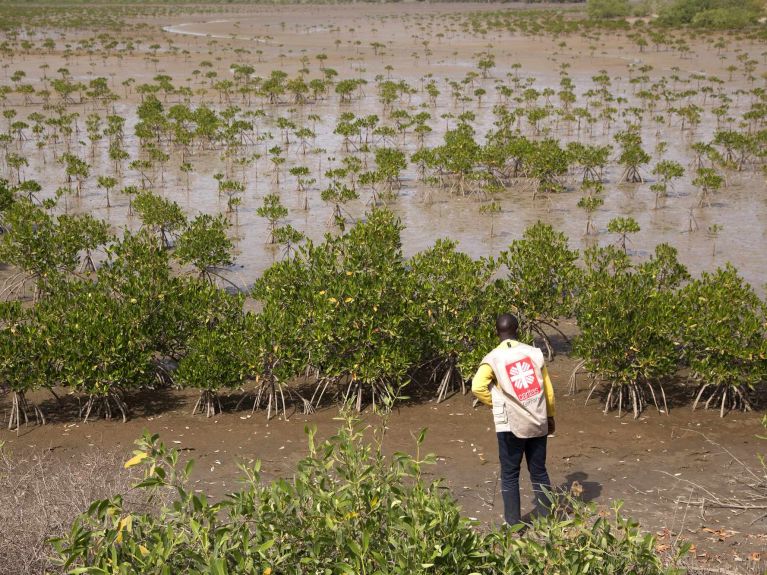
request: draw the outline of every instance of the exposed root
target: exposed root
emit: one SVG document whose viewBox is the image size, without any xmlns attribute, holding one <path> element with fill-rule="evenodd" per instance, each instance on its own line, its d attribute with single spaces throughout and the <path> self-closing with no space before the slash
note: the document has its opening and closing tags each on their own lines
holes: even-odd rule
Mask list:
<svg viewBox="0 0 767 575">
<path fill-rule="evenodd" d="M 703 396 L 705 391 L 710 387 L 714 386 L 714 391 L 709 395 L 704 404 L 706 410 L 711 406 L 719 406 L 720 417 L 724 417 L 725 413 L 730 411 L 739 409 L 745 412 L 752 410 L 752 406 L 745 393 L 738 387 L 734 386 L 707 384 L 703 384 L 697 394 L 692 409 L 696 409 Z"/>
<path fill-rule="evenodd" d="M 619 417 L 623 415 L 624 402 L 627 410 L 631 410 L 635 420 L 639 417 L 648 401 L 643 387 L 636 383 L 617 384 L 613 382 L 610 386 L 607 399 L 605 402 L 604 414 L 617 407 Z M 647 387 L 651 388 L 647 383 Z"/>
<path fill-rule="evenodd" d="M 191 413 L 194 416 L 198 411 L 205 414 L 207 418 L 223 412 L 219 396 L 216 391 L 203 389 L 200 394 Z"/>
<path fill-rule="evenodd" d="M 29 423 L 29 411 L 33 412 L 36 423 L 44 425 L 46 422 L 45 416 L 38 406 L 32 403 L 27 400 L 23 391 L 13 391 L 11 410 L 7 429 L 11 430 L 15 428 L 18 434 L 22 418 L 25 426 Z"/>
<path fill-rule="evenodd" d="M 280 409 L 280 404 L 282 409 L 282 416 L 285 421 L 288 420 L 284 390 L 283 386 L 274 378 L 266 378 L 257 384 L 256 396 L 251 413 L 262 407 L 262 400 L 266 400 L 267 420 L 272 419 L 272 412 L 278 416 Z M 306 411 L 308 402 L 304 402 L 304 410 Z"/>
<path fill-rule="evenodd" d="M 437 390 L 437 404 L 445 400 L 449 392 L 452 391 L 456 382 L 460 382 L 462 394 L 466 395 L 466 387 L 465 382 L 456 364 L 456 358 L 452 356 L 447 360 L 447 367 L 443 375 L 439 386 Z M 440 366 L 435 369 L 434 373 L 435 377 Z"/>
<path fill-rule="evenodd" d="M 104 395 L 89 395 L 85 404 L 80 408 L 79 415 L 87 423 L 91 416 L 99 417 L 103 415 L 105 419 L 111 419 L 119 411 L 123 422 L 127 422 L 127 405 L 123 400 L 119 392 L 111 391 Z M 113 404 L 116 409 L 113 413 Z"/>
<path fill-rule="evenodd" d="M 364 381 L 356 379 L 350 379 L 349 383 L 343 397 L 343 402 L 348 405 L 353 404 L 357 412 L 361 412 L 363 405 L 363 398 L 366 390 Z M 376 395 L 380 396 L 391 396 L 391 390 L 382 382 L 372 382 L 367 384 L 371 395 L 371 403 L 374 409 L 378 406 Z"/>
<path fill-rule="evenodd" d="M 575 367 L 572 372 L 568 380 L 568 395 L 575 395 L 577 392 L 577 374 L 581 369 L 584 365 L 586 360 L 581 360 Z"/>
<path fill-rule="evenodd" d="M 318 407 L 320 406 L 324 395 L 326 391 L 329 386 L 335 380 L 328 378 L 321 378 L 317 383 L 313 394 L 311 398 L 308 403 L 309 403 L 312 413 Z M 306 406 L 305 407 L 305 413 L 307 413 Z"/>
</svg>

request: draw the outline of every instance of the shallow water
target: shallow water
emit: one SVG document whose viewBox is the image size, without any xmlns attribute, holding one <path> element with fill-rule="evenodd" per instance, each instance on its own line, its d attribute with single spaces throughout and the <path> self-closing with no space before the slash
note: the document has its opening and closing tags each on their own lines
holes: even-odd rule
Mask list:
<svg viewBox="0 0 767 575">
<path fill-rule="evenodd" d="M 559 89 L 559 65 L 567 62 L 582 106 L 585 92 L 595 85 L 590 78 L 604 68 L 612 79 L 611 93 L 628 99 L 621 109 L 636 103 L 629 65 L 652 63 L 651 80 L 675 74 L 684 79 L 703 66 L 722 77 L 725 61 L 701 58 L 682 58 L 672 53 L 633 53 L 620 37 L 605 38 L 598 47 L 583 38 L 567 37 L 567 48 L 557 47 L 554 40 L 496 33 L 482 39 L 455 30 L 439 41 L 434 35 L 444 19 L 414 18 L 383 6 L 345 16 L 339 6 L 320 13 L 315 7 L 297 12 L 261 9 L 257 15 L 197 22 L 158 22 L 158 37 L 190 51 L 190 58 L 159 54 L 154 66 L 139 58 L 125 58 L 121 74 L 111 76 L 113 89 L 123 96 L 120 80 L 127 75 L 145 83 L 158 73 L 170 74 L 175 85 L 184 85 L 200 59 L 212 60 L 219 79 L 231 76 L 230 63 L 252 63 L 262 77 L 278 67 L 293 73 L 303 56 L 311 58 L 309 78 L 320 75 L 313 56 L 324 51 L 341 78 L 362 77 L 368 80 L 364 97 L 342 105 L 331 92 L 330 99 L 302 107 L 256 103 L 249 107 L 234 96 L 232 103 L 243 109 L 263 109 L 267 116 L 256 121 L 259 133 L 271 132 L 273 138 L 247 149 L 264 157 L 243 171 L 235 171 L 247 184 L 238 213 L 231 218 L 237 242 L 236 265 L 227 272 L 230 279 L 245 288 L 282 254 L 280 248 L 266 245 L 267 223 L 255 213 L 266 193 L 278 192 L 290 212 L 286 221 L 314 240 L 335 229 L 328 223 L 332 210 L 319 199 L 327 167 L 341 165 L 341 138 L 333 133 L 338 115 L 348 110 L 359 116 L 375 113 L 389 125 L 376 93 L 374 76 L 390 74 L 420 89 L 424 74 L 432 73 L 442 91 L 436 109 L 423 102 L 422 91 L 400 104 L 414 114 L 423 109 L 432 114 L 426 146 L 439 145 L 446 127 L 456 121 L 441 119 L 441 114 L 474 111 L 478 143 L 493 126 L 492 106 L 497 102 L 495 86 L 514 74 L 533 79 L 535 89 Z M 764 177 L 758 173 L 728 174 L 729 186 L 718 194 L 710 208 L 699 208 L 689 173 L 679 181 L 661 209 L 654 209 L 654 196 L 648 185 L 616 185 L 621 169 L 614 164 L 618 151 L 612 136 L 624 126 L 619 117 L 608 130 L 597 122 L 592 131 L 568 132 L 548 120 L 549 137 L 595 143 L 612 143 L 615 149 L 605 176 L 605 203 L 593 217 L 599 233 L 584 237 L 586 216 L 576 205 L 580 196 L 577 174 L 567 179 L 568 191 L 534 199 L 528 185 L 515 185 L 497 196 L 503 211 L 493 219 L 480 213 L 477 197 L 458 197 L 441 190 L 430 190 L 417 181 L 414 165 L 403 173 L 403 188 L 388 204 L 403 220 L 403 247 L 407 256 L 430 246 L 437 237 L 458 239 L 461 249 L 474 256 L 495 255 L 539 219 L 568 234 L 574 247 L 584 248 L 594 242 L 607 243 L 617 239 L 605 231 L 609 220 L 618 215 L 633 216 L 642 228 L 631 240 L 630 249 L 639 257 L 647 257 L 661 241 L 677 246 L 681 259 L 695 274 L 730 261 L 760 291 L 767 280 L 764 251 L 767 208 Z M 166 167 L 163 183 L 156 174 L 153 188 L 181 205 L 188 214 L 225 212 L 226 200 L 218 195 L 214 173 L 225 171 L 220 150 L 197 150 L 191 160 L 195 169 L 187 186 L 175 153 Z M 102 140 L 82 198 L 69 197 L 66 208 L 108 219 L 115 228 L 139 226 L 139 222 L 128 214 L 127 198 L 112 194 L 113 207 L 107 209 L 103 190 L 95 187 L 96 176 L 112 172 Z M 688 144 L 711 138 L 716 126 L 709 99 L 701 124 L 693 131 L 680 132 L 676 118 L 658 134 L 648 114 L 643 133 L 644 149 L 650 153 L 660 139 L 670 143 L 665 156 L 688 166 L 693 159 Z M 311 148 L 322 148 L 324 152 L 301 154 L 296 143 L 288 147 L 278 186 L 274 183 L 267 150 L 282 139 L 273 121 L 280 116 L 311 127 L 307 114 L 321 116 Z M 491 79 L 473 81 L 488 92 L 480 107 L 476 101 L 455 108 L 447 81 L 462 80 L 475 65 L 474 54 L 488 48 L 497 56 Z M 29 140 L 22 149 L 30 163 L 23 174 L 42 183 L 48 195 L 64 183 L 63 168 L 55 163 L 48 148 L 44 158 Z M 136 96 L 133 92 L 116 104 L 116 111 L 126 117 L 126 145 L 133 159 L 139 154 L 134 135 Z M 295 165 L 307 165 L 317 182 L 309 192 L 307 211 L 288 168 Z M 67 60 L 74 76 L 84 79 L 110 73 L 109 64 L 89 63 L 85 56 Z M 722 88 L 734 100 L 731 116 L 746 110 L 747 98 L 736 91 L 748 87 L 740 77 Z M 347 205 L 351 220 L 363 217 L 371 194 L 360 190 L 360 200 Z M 40 75 L 38 62 L 32 56 L 22 62 L 31 79 Z M 396 141 L 409 155 L 417 149 L 414 136 Z M 220 110 L 219 97 L 209 88 L 208 96 L 192 98 L 194 103 L 204 99 Z M 138 183 L 138 175 L 128 170 L 119 187 Z M 386 46 L 378 57 L 365 45 L 378 40 Z M 431 38 L 431 56 L 423 56 L 423 38 Z M 716 239 L 707 231 L 714 224 L 723 226 Z M 261 54 L 254 56 L 252 38 L 258 38 Z M 699 57 L 706 55 L 706 44 L 694 47 Z M 89 144 L 82 145 L 79 154 L 89 159 Z M 252 49 L 250 55 L 232 54 L 238 48 Z M 688 232 L 693 214 L 699 230 Z M 82 116 L 88 115 L 85 106 L 73 106 Z M 365 38 L 361 46 L 351 43 L 357 36 Z M 522 121 L 522 128 L 528 136 L 533 131 Z M 517 72 L 511 67 L 516 61 L 523 65 Z M 178 101 L 171 96 L 165 106 Z M 650 177 L 650 165 L 642 173 Z M 734 44 L 731 56 L 740 48 Z"/>
</svg>

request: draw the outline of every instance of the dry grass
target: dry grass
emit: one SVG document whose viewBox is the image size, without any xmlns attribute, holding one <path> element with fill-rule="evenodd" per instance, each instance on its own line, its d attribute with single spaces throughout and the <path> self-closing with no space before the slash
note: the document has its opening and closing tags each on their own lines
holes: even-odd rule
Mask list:
<svg viewBox="0 0 767 575">
<path fill-rule="evenodd" d="M 125 451 L 93 449 L 78 461 L 62 462 L 47 451 L 25 455 L 10 453 L 0 446 L 0 567 L 1 572 L 22 575 L 58 572 L 51 558 L 51 548 L 47 541 L 68 531 L 74 518 L 88 508 L 92 501 L 130 491 L 131 476 L 122 469 Z"/>
</svg>

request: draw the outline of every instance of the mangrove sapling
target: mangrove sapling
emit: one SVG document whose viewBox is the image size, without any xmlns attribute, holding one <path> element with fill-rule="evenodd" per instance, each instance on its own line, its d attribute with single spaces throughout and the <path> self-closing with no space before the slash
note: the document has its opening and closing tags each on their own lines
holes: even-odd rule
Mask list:
<svg viewBox="0 0 767 575">
<path fill-rule="evenodd" d="M 411 367 L 419 364 L 427 338 L 423 333 L 416 306 L 408 290 L 407 276 L 401 251 L 400 234 L 401 227 L 390 211 L 375 210 L 346 233 L 336 237 L 328 234 L 323 243 L 316 245 L 307 241 L 293 258 L 276 263 L 254 285 L 254 297 L 262 303 L 264 316 L 274 318 L 265 331 L 269 338 L 261 347 L 263 357 L 270 353 L 278 357 L 265 363 L 278 366 L 293 377 L 313 371 L 324 389 L 328 383 L 344 383 L 342 395 L 361 409 L 365 397 L 370 397 L 374 404 L 383 396 L 387 396 L 404 381 Z"/>
<path fill-rule="evenodd" d="M 493 259 L 476 259 L 456 250 L 457 242 L 450 240 L 438 240 L 432 248 L 418 253 L 410 261 L 410 279 L 416 305 L 420 308 L 428 340 L 428 354 L 433 357 L 430 361 L 431 372 L 430 380 L 435 383 L 439 381 L 436 398 L 438 403 L 446 398 L 456 383 L 460 384 L 462 393 L 466 393 L 464 373 L 469 373 L 482 358 L 478 357 L 493 345 L 490 341 L 485 341 L 489 332 L 486 325 L 491 325 L 497 313 L 502 313 L 499 304 L 502 298 L 493 298 L 494 292 L 489 288 L 492 277 L 498 265 Z"/>
<path fill-rule="evenodd" d="M 27 283 L 34 282 L 34 300 L 49 292 L 50 284 L 62 275 L 75 274 L 81 265 L 93 268 L 90 252 L 107 243 L 109 236 L 107 224 L 88 215 L 53 215 L 54 201 L 47 201 L 40 207 L 24 197 L 20 197 L 11 203 L 3 213 L 3 223 L 6 229 L 0 238 L 0 260 L 17 267 L 20 271 L 9 278 L 0 294 L 0 298 L 9 298 L 23 289 Z"/>
<path fill-rule="evenodd" d="M 700 167 L 696 171 L 696 176 L 691 183 L 699 189 L 698 207 L 711 206 L 711 196 L 720 190 L 724 182 L 724 178 L 713 168 Z"/>
<path fill-rule="evenodd" d="M 666 197 L 668 193 L 669 186 L 673 187 L 672 180 L 680 178 L 684 175 L 684 167 L 678 162 L 671 160 L 661 160 L 656 165 L 652 173 L 660 179 L 651 184 L 650 189 L 655 193 L 655 208 L 658 208 L 662 199 Z"/>
<path fill-rule="evenodd" d="M 86 423 L 91 417 L 103 414 L 108 419 L 119 412 L 123 421 L 127 421 L 127 407 L 123 398 L 123 392 L 151 382 L 153 374 L 152 363 L 153 350 L 146 326 L 149 320 L 137 302 L 112 293 L 108 286 L 90 281 L 73 280 L 59 283 L 49 296 L 37 305 L 38 320 L 44 327 L 49 337 L 45 361 L 58 364 L 58 379 L 72 390 L 86 393 L 86 400 L 80 410 L 80 415 Z M 71 305 L 76 300 L 79 305 Z"/>
<path fill-rule="evenodd" d="M 580 274 L 574 262 L 578 259 L 578 250 L 570 250 L 566 235 L 553 229 L 550 225 L 539 222 L 525 230 L 522 239 L 513 241 L 507 250 L 500 254 L 499 263 L 509 271 L 500 284 L 501 293 L 506 301 L 511 302 L 520 310 L 522 330 L 530 336 L 540 337 L 546 349 L 550 360 L 554 354 L 553 343 L 544 328 L 554 329 L 568 342 L 568 339 L 557 326 L 557 319 L 572 315 L 575 295 L 579 288 Z"/>
<path fill-rule="evenodd" d="M 295 252 L 297 246 L 305 239 L 305 235 L 296 229 L 291 224 L 287 224 L 277 228 L 274 233 L 275 237 L 275 243 L 284 246 L 283 257 L 290 257 L 292 252 Z"/>
<path fill-rule="evenodd" d="M 209 417 L 222 412 L 219 391 L 226 388 L 233 388 L 241 385 L 246 381 L 249 371 L 249 361 L 247 355 L 247 323 L 252 322 L 252 316 L 247 316 L 204 326 L 191 336 L 186 355 L 181 359 L 174 374 L 174 379 L 179 386 L 200 390 L 200 395 L 192 410 L 192 416 L 199 411 Z"/>
<path fill-rule="evenodd" d="M 626 253 L 628 253 L 627 243 L 629 234 L 639 233 L 640 229 L 639 224 L 632 217 L 618 217 L 608 221 L 608 232 L 618 234 L 619 238 L 616 244 Z"/>
<path fill-rule="evenodd" d="M 576 317 L 581 332 L 574 342 L 574 353 L 583 360 L 579 365 L 585 367 L 594 377 L 586 402 L 603 381 L 607 386 L 604 413 L 617 408 L 619 417 L 626 407 L 637 418 L 650 398 L 658 410 L 661 410 L 653 384 L 659 385 L 664 404 L 663 411 L 668 413 L 662 382 L 676 372 L 678 355 L 673 334 L 676 320 L 674 289 L 685 273 L 676 260 L 676 253 L 663 246 L 651 262 L 634 268 L 625 253 L 609 245 L 605 248 L 596 247 L 587 250 L 585 257 L 588 268 L 576 307 Z"/>
<path fill-rule="evenodd" d="M 584 183 L 592 181 L 597 182 L 602 182 L 604 170 L 608 163 L 610 154 L 612 153 L 612 146 L 608 145 L 603 146 L 582 144 L 581 142 L 572 142 L 567 144 L 567 151 L 570 155 L 574 163 L 578 165 L 582 171 L 582 182 Z"/>
<path fill-rule="evenodd" d="M 114 189 L 118 182 L 116 178 L 111 176 L 98 176 L 97 181 L 98 187 L 104 189 L 106 193 L 106 204 L 108 208 L 111 207 L 110 198 L 110 191 Z"/>
<path fill-rule="evenodd" d="M 347 178 L 349 174 L 347 169 L 342 168 L 336 168 L 325 171 L 325 177 L 330 180 L 328 185 L 321 193 L 321 200 L 332 205 L 332 212 L 328 225 L 332 221 L 343 233 L 347 219 L 344 213 L 352 217 L 342 206 L 350 201 L 358 199 L 359 196 L 354 188 L 348 184 Z"/>
<path fill-rule="evenodd" d="M 392 197 L 401 187 L 400 173 L 407 167 L 406 155 L 401 150 L 394 148 L 380 147 L 375 149 L 375 161 L 380 180 L 386 185 L 385 192 Z"/>
<path fill-rule="evenodd" d="M 533 195 L 534 199 L 538 193 L 560 192 L 564 190 L 564 185 L 561 180 L 567 173 L 570 167 L 570 157 L 560 146 L 557 140 L 549 138 L 541 141 L 531 141 L 528 153 L 524 156 L 523 164 L 526 174 L 537 182 Z"/>
<path fill-rule="evenodd" d="M 33 311 L 23 309 L 20 302 L 0 302 L 0 379 L 12 393 L 11 408 L 8 421 L 8 429 L 19 429 L 21 424 L 28 424 L 30 411 L 34 414 L 35 422 L 45 424 L 45 416 L 38 406 L 28 401 L 26 394 L 38 387 L 43 378 L 44 365 L 39 363 L 39 353 L 44 342 L 35 320 Z"/>
<path fill-rule="evenodd" d="M 748 395 L 758 383 L 767 380 L 767 340 L 765 331 L 767 309 L 751 286 L 729 264 L 712 273 L 704 272 L 699 279 L 692 281 L 680 291 L 680 316 L 678 337 L 681 342 L 683 359 L 690 368 L 691 376 L 700 386 L 693 404 L 694 410 L 703 399 L 706 407 L 719 407 L 720 415 L 731 409 L 751 410 Z"/>
<path fill-rule="evenodd" d="M 494 238 L 494 224 L 495 216 L 502 211 L 500 202 L 496 200 L 491 200 L 491 201 L 482 203 L 479 208 L 479 213 L 489 215 L 490 221 L 490 227 L 489 234 L 490 238 Z"/>
<path fill-rule="evenodd" d="M 461 122 L 456 129 L 446 131 L 444 135 L 444 144 L 433 149 L 429 159 L 438 170 L 440 181 L 450 192 L 462 195 L 467 195 L 473 191 L 472 182 L 475 181 L 474 172 L 482 149 L 475 141 L 473 128 L 467 124 Z M 417 161 L 414 155 L 413 161 Z"/>
<path fill-rule="evenodd" d="M 192 264 L 200 277 L 212 282 L 214 276 L 221 278 L 219 274 L 215 272 L 216 268 L 233 264 L 232 256 L 233 244 L 227 235 L 227 230 L 232 226 L 223 215 L 213 216 L 206 214 L 201 214 L 186 224 L 186 228 L 179 236 L 173 256 L 183 264 Z"/>
<path fill-rule="evenodd" d="M 581 187 L 588 193 L 580 198 L 577 204 L 578 207 L 586 211 L 587 215 L 585 234 L 588 235 L 596 230 L 593 224 L 593 214 L 604 204 L 604 200 L 600 194 L 603 189 L 602 184 L 598 182 L 588 181 Z"/>
<path fill-rule="evenodd" d="M 626 130 L 615 134 L 615 140 L 621 145 L 621 152 L 618 159 L 619 164 L 625 169 L 619 181 L 631 183 L 640 183 L 644 181 L 639 169 L 649 162 L 651 158 L 642 148 L 642 139 L 637 127 L 632 126 Z"/>
<path fill-rule="evenodd" d="M 268 238 L 267 243 L 271 245 L 276 243 L 276 231 L 280 223 L 288 214 L 288 210 L 281 202 L 279 195 L 275 193 L 270 193 L 265 196 L 261 207 L 256 210 L 257 215 L 268 220 Z"/>
<path fill-rule="evenodd" d="M 170 248 L 175 237 L 186 224 L 186 217 L 178 204 L 147 191 L 140 191 L 136 196 L 133 202 L 134 208 L 143 225 L 153 231 L 160 240 L 163 247 Z"/>
<path fill-rule="evenodd" d="M 717 241 L 719 234 L 724 227 L 720 224 L 715 223 L 708 227 L 708 235 L 712 240 L 712 257 L 716 257 L 717 249 Z"/>
</svg>

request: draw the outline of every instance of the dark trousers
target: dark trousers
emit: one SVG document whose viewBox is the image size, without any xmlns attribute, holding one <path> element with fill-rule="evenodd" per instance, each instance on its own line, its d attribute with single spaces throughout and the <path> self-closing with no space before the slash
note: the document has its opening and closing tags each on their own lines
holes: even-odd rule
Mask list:
<svg viewBox="0 0 767 575">
<path fill-rule="evenodd" d="M 501 472 L 501 490 L 504 506 L 504 517 L 507 524 L 512 525 L 519 523 L 521 519 L 519 481 L 521 462 L 524 455 L 530 475 L 536 499 L 536 509 L 539 514 L 546 515 L 549 505 L 549 501 L 543 489 L 550 490 L 550 481 L 546 468 L 546 456 L 547 440 L 546 436 L 525 439 L 516 437 L 512 432 L 497 432 Z"/>
</svg>

